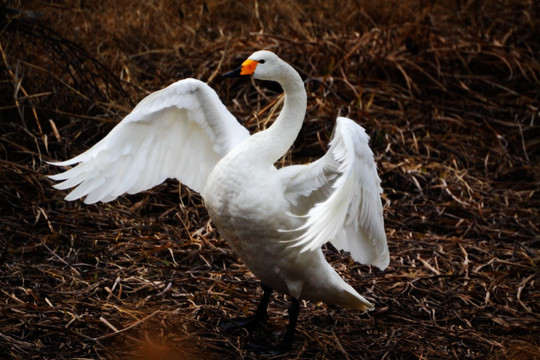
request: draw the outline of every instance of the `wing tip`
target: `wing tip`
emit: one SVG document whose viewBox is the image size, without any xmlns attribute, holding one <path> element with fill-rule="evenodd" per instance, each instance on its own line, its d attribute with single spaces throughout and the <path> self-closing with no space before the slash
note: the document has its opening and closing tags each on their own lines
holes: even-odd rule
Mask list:
<svg viewBox="0 0 540 360">
<path fill-rule="evenodd" d="M 353 120 L 347 117 L 342 116 L 338 116 L 336 120 L 336 122 L 340 123 L 351 122 L 355 123 L 356 124 Z"/>
<path fill-rule="evenodd" d="M 63 173 L 57 173 L 59 174 L 50 175 L 46 175 L 47 177 L 48 178 L 55 181 L 60 181 L 65 179 L 62 177 Z M 54 185 L 52 186 L 56 188 L 56 187 L 58 184 Z"/>
</svg>

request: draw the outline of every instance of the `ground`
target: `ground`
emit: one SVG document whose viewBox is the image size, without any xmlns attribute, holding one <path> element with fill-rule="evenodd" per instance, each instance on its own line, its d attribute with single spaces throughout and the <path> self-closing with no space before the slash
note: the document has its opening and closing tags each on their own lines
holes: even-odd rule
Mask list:
<svg viewBox="0 0 540 360">
<path fill-rule="evenodd" d="M 257 359 L 245 346 L 249 340 L 274 341 L 284 334 L 288 298 L 273 295 L 268 326 L 255 331 L 225 332 L 218 327 L 222 319 L 251 314 L 262 294 L 257 280 L 234 255 L 210 221 L 200 197 L 171 179 L 147 192 L 122 197 L 112 203 L 91 205 L 64 201 L 65 192 L 54 190 L 47 175 L 59 172 L 46 161 L 66 160 L 95 144 L 146 95 L 186 76 L 204 80 L 216 90 L 224 103 L 252 133 L 264 129 L 277 114 L 270 105 L 277 102 L 281 89 L 270 83 L 220 79 L 220 74 L 235 68 L 255 50 L 270 49 L 295 66 L 305 80 L 309 102 L 306 121 L 296 143 L 276 166 L 313 161 L 325 153 L 337 115 L 349 116 L 367 129 L 382 180 L 384 212 L 392 263 L 385 271 L 354 263 L 348 255 L 325 246 L 326 257 L 350 284 L 377 306 L 375 311 L 365 314 L 321 303 L 303 302 L 294 349 L 277 359 L 540 359 L 540 300 L 538 267 L 540 263 L 540 148 L 539 135 L 540 65 L 540 10 L 535 1 L 326 1 L 173 1 L 155 2 L 118 0 L 114 2 L 66 1 L 3 1 L 0 7 L 1 130 L 0 135 L 0 358 L 22 359 Z"/>
</svg>

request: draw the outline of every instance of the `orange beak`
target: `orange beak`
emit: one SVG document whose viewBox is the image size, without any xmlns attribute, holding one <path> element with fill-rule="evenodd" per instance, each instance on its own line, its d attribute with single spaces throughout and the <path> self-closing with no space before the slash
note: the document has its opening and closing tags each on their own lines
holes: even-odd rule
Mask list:
<svg viewBox="0 0 540 360">
<path fill-rule="evenodd" d="M 259 62 L 254 60 L 246 59 L 242 64 L 241 68 L 240 75 L 252 75 L 254 72 Z"/>
</svg>

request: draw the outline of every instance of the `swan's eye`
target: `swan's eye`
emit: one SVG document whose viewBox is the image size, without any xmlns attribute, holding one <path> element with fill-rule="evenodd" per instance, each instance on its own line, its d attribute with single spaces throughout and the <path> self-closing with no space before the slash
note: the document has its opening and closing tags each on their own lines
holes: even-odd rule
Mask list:
<svg viewBox="0 0 540 360">
<path fill-rule="evenodd" d="M 266 62 L 264 61 L 266 60 L 263 59 L 259 60 L 260 65 L 261 64 L 264 64 Z"/>
</svg>

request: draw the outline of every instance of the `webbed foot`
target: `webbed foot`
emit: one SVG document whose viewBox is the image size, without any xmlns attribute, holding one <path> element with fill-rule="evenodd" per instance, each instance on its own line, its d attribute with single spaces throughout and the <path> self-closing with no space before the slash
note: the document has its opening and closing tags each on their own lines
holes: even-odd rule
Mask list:
<svg viewBox="0 0 540 360">
<path fill-rule="evenodd" d="M 251 342 L 246 345 L 246 347 L 248 350 L 258 355 L 269 356 L 275 356 L 284 354 L 291 350 L 291 344 L 287 344 L 281 343 L 277 345 L 269 344 L 263 344 Z"/>
<path fill-rule="evenodd" d="M 232 331 L 243 328 L 250 330 L 263 323 L 255 316 L 242 317 L 226 320 L 221 321 L 218 326 L 221 330 L 228 331 Z"/>
<path fill-rule="evenodd" d="M 220 329 L 227 331 L 231 331 L 236 330 L 241 328 L 252 329 L 261 324 L 265 323 L 268 317 L 267 312 L 268 305 L 269 301 L 272 291 L 272 289 L 262 283 L 261 285 L 264 293 L 258 306 L 255 315 L 247 317 L 243 317 L 227 320 L 222 321 L 219 325 Z"/>
</svg>

